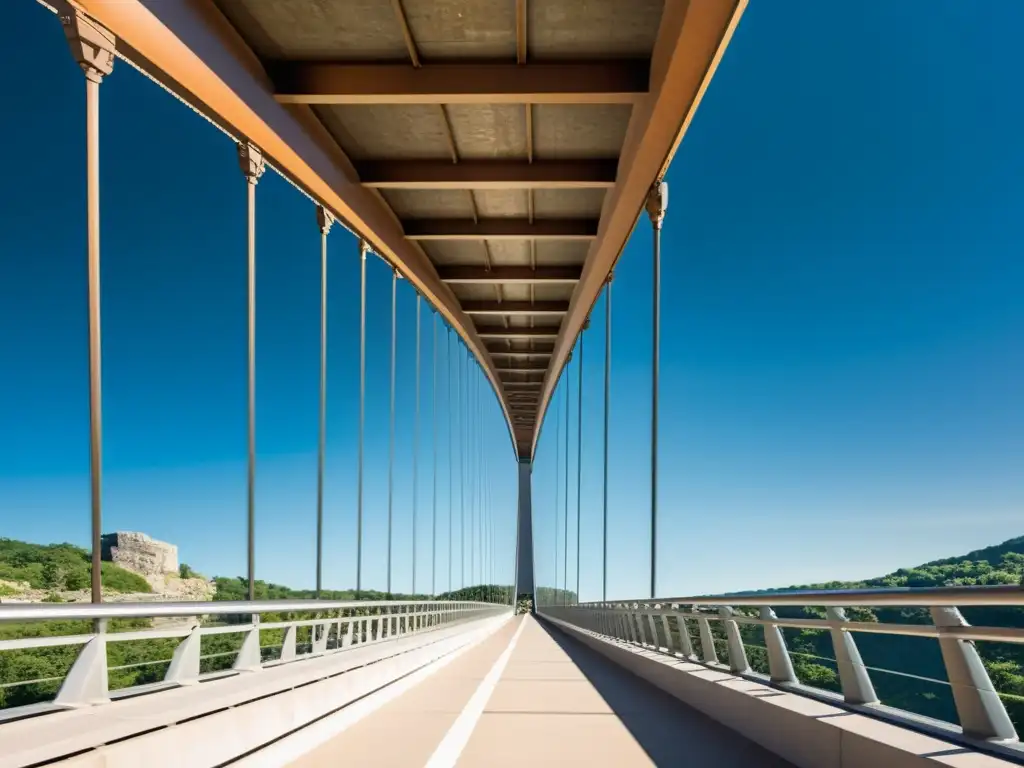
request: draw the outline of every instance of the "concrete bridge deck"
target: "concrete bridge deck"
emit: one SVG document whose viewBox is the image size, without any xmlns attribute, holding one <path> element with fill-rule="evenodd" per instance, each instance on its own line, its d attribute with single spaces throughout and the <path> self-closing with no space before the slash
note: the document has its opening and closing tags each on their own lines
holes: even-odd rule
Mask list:
<svg viewBox="0 0 1024 768">
<path fill-rule="evenodd" d="M 580 765 L 665 766 L 789 766 L 785 761 L 610 662 L 557 629 L 526 615 L 510 622 L 444 668 L 329 741 L 291 763 L 296 768 L 326 768 L 340 763 L 396 768 L 439 768 L 458 765 L 462 768 L 500 768 L 504 766 Z"/>
</svg>

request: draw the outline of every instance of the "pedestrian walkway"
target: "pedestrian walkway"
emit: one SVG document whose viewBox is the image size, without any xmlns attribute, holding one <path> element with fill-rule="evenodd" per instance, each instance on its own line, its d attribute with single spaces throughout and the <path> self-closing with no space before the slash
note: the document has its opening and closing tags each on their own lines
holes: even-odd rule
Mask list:
<svg viewBox="0 0 1024 768">
<path fill-rule="evenodd" d="M 784 768 L 788 764 L 758 746 L 609 662 L 558 630 L 527 615 L 507 623 L 500 630 L 415 687 L 292 764 L 297 768 L 334 768 L 341 760 L 350 765 L 373 765 L 379 768 L 495 768 L 531 766 L 663 766 Z"/>
</svg>

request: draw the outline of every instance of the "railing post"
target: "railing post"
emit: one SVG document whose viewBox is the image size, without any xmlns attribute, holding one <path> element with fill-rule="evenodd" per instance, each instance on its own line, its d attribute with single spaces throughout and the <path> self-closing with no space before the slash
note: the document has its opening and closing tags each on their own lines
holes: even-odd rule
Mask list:
<svg viewBox="0 0 1024 768">
<path fill-rule="evenodd" d="M 747 674 L 750 670 L 749 663 L 747 658 L 737 622 L 731 617 L 736 614 L 731 607 L 723 606 L 719 609 L 727 639 L 730 670 L 736 674 Z"/>
<path fill-rule="evenodd" d="M 351 646 L 354 638 L 353 628 L 353 623 L 350 621 L 346 622 L 342 619 L 338 625 L 338 648 L 346 648 Z M 345 630 L 344 634 L 342 634 L 342 626 Z"/>
<path fill-rule="evenodd" d="M 644 619 L 645 615 L 641 610 L 640 606 L 637 606 L 635 613 L 635 617 L 637 628 L 639 634 L 640 644 L 645 647 L 650 644 L 647 637 L 647 630 Z"/>
<path fill-rule="evenodd" d="M 178 644 L 173 653 L 171 662 L 164 676 L 164 682 L 172 682 L 182 685 L 196 684 L 200 673 L 201 663 L 201 630 L 197 624 L 186 637 Z"/>
<path fill-rule="evenodd" d="M 253 616 L 254 623 L 251 629 L 245 631 L 244 638 L 233 665 L 233 669 L 240 671 L 259 671 L 262 667 L 260 643 L 260 634 L 258 616 Z"/>
<path fill-rule="evenodd" d="M 84 644 L 71 668 L 68 672 L 58 692 L 54 703 L 61 706 L 74 707 L 106 703 L 109 699 L 106 636 L 106 620 L 100 620 L 95 623 L 97 631 L 89 641 Z"/>
<path fill-rule="evenodd" d="M 322 654 L 326 652 L 327 648 L 329 629 L 329 624 L 325 622 L 323 623 L 311 626 L 311 652 L 315 654 Z M 317 633 L 319 629 L 319 636 Z"/>
<path fill-rule="evenodd" d="M 282 645 L 280 657 L 280 661 L 284 662 L 289 661 L 293 661 L 296 657 L 296 642 L 297 628 L 293 625 L 285 628 L 285 632 Z M 316 626 L 311 626 L 311 648 L 315 653 L 316 649 L 316 641 L 315 636 L 316 630 Z"/>
<path fill-rule="evenodd" d="M 674 655 L 675 651 L 667 614 L 662 614 L 660 618 L 664 632 L 666 641 L 666 648 L 669 653 Z"/>
<path fill-rule="evenodd" d="M 978 653 L 974 641 L 942 636 L 942 628 L 970 626 L 956 607 L 932 607 L 930 611 L 933 622 L 939 629 L 939 644 L 959 721 L 965 736 L 981 739 L 1002 740 L 1017 740 L 1017 734 L 1003 703 L 994 687 Z"/>
<path fill-rule="evenodd" d="M 686 617 L 677 613 L 676 617 L 681 649 L 681 655 L 688 660 L 696 660 L 697 657 L 694 651 L 690 636 Z"/>
<path fill-rule="evenodd" d="M 622 615 L 624 627 L 624 634 L 623 639 L 630 643 L 637 643 L 635 623 L 633 622 L 632 615 L 627 607 Z"/>
<path fill-rule="evenodd" d="M 701 659 L 704 663 L 711 664 L 718 664 L 719 662 L 713 636 L 708 619 L 700 616 L 697 620 L 699 629 L 701 652 Z"/>
<path fill-rule="evenodd" d="M 799 682 L 795 674 L 791 659 L 780 627 L 773 623 L 765 623 L 763 626 L 764 640 L 767 652 L 770 679 L 773 683 L 782 684 L 795 684 Z M 775 612 L 768 606 L 761 606 L 760 611 L 760 619 L 771 622 L 777 619 Z"/>
<path fill-rule="evenodd" d="M 651 645 L 656 650 L 660 650 L 660 646 L 657 633 L 655 618 L 655 616 L 651 607 L 649 606 L 647 616 L 648 622 L 651 633 Z"/>
<path fill-rule="evenodd" d="M 853 637 L 841 624 L 847 621 L 845 611 L 841 608 L 827 607 L 826 612 L 827 618 L 832 624 L 830 631 L 834 652 L 838 667 L 841 686 L 845 702 L 849 704 L 873 704 L 878 702 L 870 677 L 864 665 Z"/>
</svg>

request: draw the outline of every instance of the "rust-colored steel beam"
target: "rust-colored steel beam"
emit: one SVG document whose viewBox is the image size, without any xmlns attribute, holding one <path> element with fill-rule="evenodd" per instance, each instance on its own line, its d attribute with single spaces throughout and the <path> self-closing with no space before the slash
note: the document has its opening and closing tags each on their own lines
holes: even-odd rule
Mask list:
<svg viewBox="0 0 1024 768">
<path fill-rule="evenodd" d="M 580 281 L 575 289 L 555 347 L 551 366 L 546 377 L 538 423 L 542 422 L 560 373 L 607 278 L 624 247 L 644 207 L 650 187 L 662 178 L 695 113 L 747 5 L 747 0 L 702 0 L 698 2 L 666 2 L 652 55 L 649 94 L 634 105 L 619 160 L 617 182 L 606 198 L 597 238 L 591 244 Z M 535 453 L 539 432 L 534 431 L 531 449 L 521 458 L 531 458 Z"/>
<path fill-rule="evenodd" d="M 539 267 L 535 270 L 525 266 L 508 266 L 494 267 L 488 270 L 484 267 L 468 266 L 441 266 L 437 268 L 441 280 L 446 283 L 489 284 L 574 283 L 580 279 L 581 267 L 575 266 L 561 266 Z"/>
<path fill-rule="evenodd" d="M 241 138 L 258 147 L 273 166 L 361 236 L 377 252 L 395 266 L 459 333 L 482 365 L 496 393 L 501 393 L 498 378 L 484 345 L 450 289 L 440 281 L 430 260 L 415 243 L 407 240 L 395 215 L 378 195 L 362 186 L 350 161 L 308 106 L 278 104 L 261 62 L 214 3 L 189 0 L 178 2 L 154 2 L 150 0 L 74 0 L 74 4 L 116 36 L 118 50 L 160 83 Z M 521 431 L 516 432 L 506 409 L 510 433 L 522 455 Z"/>
<path fill-rule="evenodd" d="M 490 327 L 483 327 L 477 326 L 477 335 L 484 339 L 555 339 L 558 334 L 558 328 L 505 328 L 500 326 Z"/>
<path fill-rule="evenodd" d="M 563 189 L 608 188 L 614 186 L 618 161 L 609 159 L 535 160 L 531 163 L 524 160 L 497 159 L 493 160 L 469 160 L 453 163 L 443 160 L 384 160 L 359 162 L 356 167 L 363 186 L 380 189 Z"/>
<path fill-rule="evenodd" d="M 419 219 L 403 220 L 402 225 L 407 238 L 415 240 L 520 240 L 524 239 L 543 240 L 592 240 L 596 235 L 599 222 L 595 219 L 538 219 L 494 218 L 475 221 L 471 219 Z"/>
<path fill-rule="evenodd" d="M 650 68 L 649 60 L 598 60 L 594 61 L 566 61 L 520 64 L 508 62 L 439 63 L 416 66 L 408 64 L 351 62 L 277 62 L 269 69 L 279 103 L 340 105 L 398 104 L 631 104 L 647 93 Z"/>
<path fill-rule="evenodd" d="M 469 315 L 527 316 L 557 316 L 568 312 L 569 301 L 543 301 L 539 302 L 519 301 L 467 301 L 462 302 L 462 310 Z"/>
</svg>

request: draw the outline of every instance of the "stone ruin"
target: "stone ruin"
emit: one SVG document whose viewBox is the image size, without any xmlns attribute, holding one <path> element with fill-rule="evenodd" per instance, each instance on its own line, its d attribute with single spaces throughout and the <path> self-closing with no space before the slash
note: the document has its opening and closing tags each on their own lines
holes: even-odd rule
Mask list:
<svg viewBox="0 0 1024 768">
<path fill-rule="evenodd" d="M 121 567 L 141 575 L 149 580 L 171 574 L 178 575 L 178 546 L 155 540 L 143 533 L 135 532 L 117 532 L 103 535 L 101 539 L 101 559 L 114 563 Z"/>
</svg>

